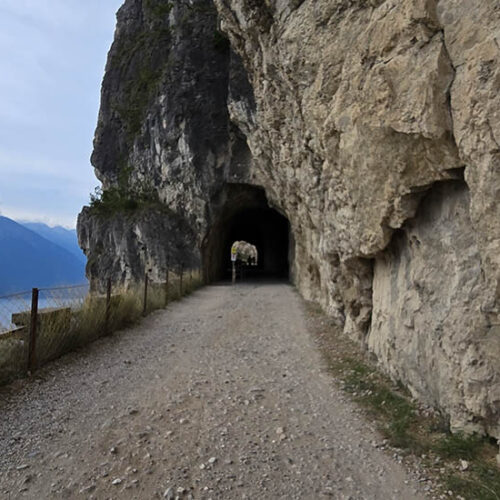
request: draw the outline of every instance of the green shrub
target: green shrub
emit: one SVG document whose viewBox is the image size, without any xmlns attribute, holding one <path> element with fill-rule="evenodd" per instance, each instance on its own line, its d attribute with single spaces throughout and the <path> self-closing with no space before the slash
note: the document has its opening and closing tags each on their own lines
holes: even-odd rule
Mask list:
<svg viewBox="0 0 500 500">
<path fill-rule="evenodd" d="M 100 187 L 96 187 L 94 193 L 90 195 L 90 207 L 93 212 L 97 214 L 106 215 L 119 212 L 127 212 L 135 211 L 142 208 L 159 208 L 163 210 L 169 209 L 160 202 L 157 191 L 147 182 L 142 183 L 138 182 L 134 183 L 134 187 L 131 187 L 130 175 L 132 171 L 131 166 L 122 166 L 119 171 L 117 185 L 104 190 Z"/>
<path fill-rule="evenodd" d="M 475 434 L 467 436 L 460 432 L 455 434 L 450 433 L 442 437 L 433 444 L 433 450 L 440 455 L 447 458 L 458 459 L 464 459 L 471 460 L 477 457 L 481 450 L 484 443 L 484 438 Z"/>
</svg>

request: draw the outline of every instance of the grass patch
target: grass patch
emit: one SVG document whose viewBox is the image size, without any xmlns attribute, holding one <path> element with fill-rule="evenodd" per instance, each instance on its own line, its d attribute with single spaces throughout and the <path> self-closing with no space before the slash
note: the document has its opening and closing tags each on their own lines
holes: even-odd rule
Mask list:
<svg viewBox="0 0 500 500">
<path fill-rule="evenodd" d="M 393 381 L 381 372 L 366 356 L 360 347 L 346 337 L 321 311 L 315 304 L 310 304 L 309 311 L 311 330 L 315 333 L 329 370 L 340 383 L 342 389 L 364 408 L 370 419 L 375 422 L 386 442 L 413 463 L 417 462 L 438 485 L 436 493 L 446 495 L 449 490 L 467 500 L 500 500 L 500 470 L 496 462 L 497 446 L 488 439 L 478 435 L 451 434 L 446 417 L 436 412 L 424 410 L 412 399 L 402 383 Z M 460 467 L 462 461 L 468 461 L 464 471 Z"/>
<path fill-rule="evenodd" d="M 342 381 L 342 388 L 351 395 L 368 410 L 370 414 L 376 417 L 382 417 L 386 420 L 380 429 L 391 445 L 398 448 L 407 448 L 414 445 L 414 440 L 410 431 L 412 427 L 416 422 L 416 414 L 414 405 L 404 395 L 400 394 L 392 389 L 390 381 L 384 380 L 374 367 L 370 366 L 359 358 L 346 355 L 345 358 L 329 359 L 329 367 L 336 377 Z"/>
<path fill-rule="evenodd" d="M 450 490 L 466 499 L 483 500 L 500 500 L 500 475 L 497 468 L 493 466 L 484 464 L 472 465 L 470 473 L 466 474 L 449 473 L 444 480 L 445 489 Z"/>
<path fill-rule="evenodd" d="M 479 456 L 483 448 L 485 439 L 483 437 L 475 435 L 465 435 L 462 433 L 451 434 L 451 433 L 438 439 L 431 447 L 433 451 L 443 457 L 451 459 L 457 459 L 474 460 Z"/>
<path fill-rule="evenodd" d="M 382 426 L 382 431 L 392 446 L 404 449 L 415 447 L 415 439 L 411 431 L 416 422 L 416 414 L 414 406 L 404 397 L 392 391 L 386 387 L 379 387 L 373 389 L 371 394 L 367 395 L 366 403 L 379 414 L 384 416 L 387 420 L 386 425 Z"/>
</svg>

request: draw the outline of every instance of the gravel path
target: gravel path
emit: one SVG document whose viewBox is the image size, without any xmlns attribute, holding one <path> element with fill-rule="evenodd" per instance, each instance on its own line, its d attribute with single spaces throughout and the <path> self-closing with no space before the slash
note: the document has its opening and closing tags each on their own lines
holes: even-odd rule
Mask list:
<svg viewBox="0 0 500 500">
<path fill-rule="evenodd" d="M 292 287 L 282 284 L 205 287 L 188 298 L 148 317 L 140 325 L 101 340 L 42 369 L 34 380 L 20 381 L 0 392 L 0 498 L 57 499 L 61 498 L 130 499 L 170 498 L 219 499 L 406 499 L 423 498 L 417 491 L 418 484 L 389 456 L 372 444 L 381 440 L 357 408 L 336 387 L 307 328 L 303 303 Z"/>
</svg>

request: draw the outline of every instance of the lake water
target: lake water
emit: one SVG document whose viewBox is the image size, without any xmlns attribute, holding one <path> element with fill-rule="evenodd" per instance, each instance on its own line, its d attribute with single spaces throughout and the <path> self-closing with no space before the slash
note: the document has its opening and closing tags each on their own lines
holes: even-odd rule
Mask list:
<svg viewBox="0 0 500 500">
<path fill-rule="evenodd" d="M 82 304 L 89 291 L 88 285 L 82 286 L 45 289 L 40 289 L 38 309 L 68 307 L 77 308 Z M 14 313 L 31 310 L 31 291 L 0 297 L 0 332 L 9 330 L 11 327 L 11 318 Z"/>
</svg>

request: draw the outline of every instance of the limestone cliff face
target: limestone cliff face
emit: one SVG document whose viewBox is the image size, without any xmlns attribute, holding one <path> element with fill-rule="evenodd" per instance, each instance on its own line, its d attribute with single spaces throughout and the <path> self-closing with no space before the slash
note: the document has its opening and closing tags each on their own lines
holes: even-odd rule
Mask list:
<svg viewBox="0 0 500 500">
<path fill-rule="evenodd" d="M 173 231 L 162 245 L 151 230 L 144 246 L 159 247 L 150 263 L 160 269 L 169 244 L 190 233 L 194 260 L 202 258 L 207 269 L 217 246 L 207 244 L 225 209 L 244 200 L 230 186 L 262 186 L 267 201 L 290 221 L 291 278 L 305 297 L 317 301 L 344 326 L 345 332 L 372 351 L 388 374 L 404 382 L 417 397 L 446 411 L 454 428 L 483 431 L 500 438 L 500 320 L 498 311 L 500 266 L 500 173 L 500 5 L 494 0 L 471 3 L 465 0 L 231 0 L 195 1 L 127 0 L 119 15 L 117 33 L 107 67 L 93 163 L 105 188 L 119 185 L 125 172 L 129 190 L 152 189 L 183 231 Z M 79 221 L 81 242 L 91 259 L 110 222 L 85 209 Z M 104 251 L 120 270 L 136 258 L 132 243 L 125 248 L 109 241 Z M 141 226 L 168 224 L 142 215 Z M 103 269 L 89 266 L 90 277 L 101 278 Z M 121 222 L 113 232 L 126 233 L 133 226 Z M 229 48 L 220 32 L 229 37 Z M 123 221 L 123 213 L 111 216 Z M 134 105 L 138 93 L 141 106 Z"/>
<path fill-rule="evenodd" d="M 118 12 L 115 39 L 110 51 L 102 88 L 101 107 L 95 136 L 92 163 L 105 191 L 109 191 L 125 203 L 110 203 L 103 214 L 86 207 L 79 218 L 80 241 L 89 258 L 88 273 L 95 288 L 101 286 L 105 276 L 112 276 L 114 280 L 122 283 L 142 279 L 145 268 L 151 268 L 154 277 L 163 276 L 167 261 L 172 265 L 199 265 L 201 238 L 206 231 L 210 216 L 209 200 L 218 192 L 226 175 L 231 142 L 227 105 L 230 54 L 228 42 L 218 30 L 217 14 L 212 4 L 202 1 L 127 0 Z M 135 210 L 120 210 L 128 201 Z"/>
</svg>

